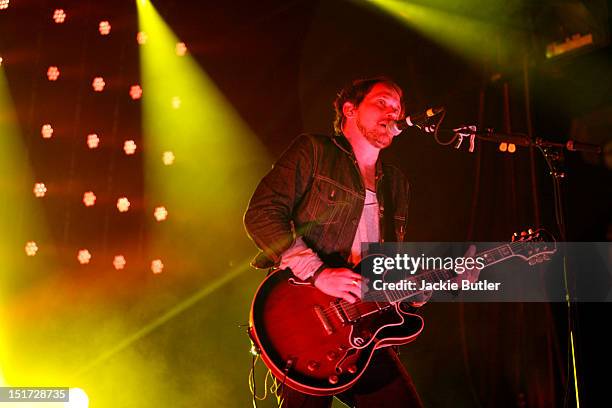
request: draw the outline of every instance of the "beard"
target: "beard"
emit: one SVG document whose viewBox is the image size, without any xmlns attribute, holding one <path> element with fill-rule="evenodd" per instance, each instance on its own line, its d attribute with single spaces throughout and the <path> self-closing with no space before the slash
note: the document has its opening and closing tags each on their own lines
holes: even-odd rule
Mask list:
<svg viewBox="0 0 612 408">
<path fill-rule="evenodd" d="M 386 128 L 384 130 L 377 125 L 372 129 L 366 129 L 361 122 L 359 118 L 357 118 L 356 123 L 357 127 L 360 131 L 364 137 L 370 144 L 376 148 L 380 149 L 384 149 L 390 145 L 392 141 L 392 137 L 389 133 Z"/>
</svg>

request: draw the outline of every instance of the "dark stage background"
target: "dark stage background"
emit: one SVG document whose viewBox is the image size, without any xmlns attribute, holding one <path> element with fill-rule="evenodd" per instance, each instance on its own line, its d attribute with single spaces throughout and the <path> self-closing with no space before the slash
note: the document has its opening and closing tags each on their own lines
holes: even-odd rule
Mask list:
<svg viewBox="0 0 612 408">
<path fill-rule="evenodd" d="M 246 407 L 252 403 L 247 381 L 251 363 L 246 326 L 250 301 L 265 272 L 242 267 L 256 252 L 243 230 L 241 215 L 258 180 L 299 132 L 331 133 L 333 97 L 351 78 L 387 74 L 404 86 L 408 113 L 442 104 L 447 110 L 444 128 L 473 123 L 563 142 L 569 138 L 607 146 L 607 156 L 566 152 L 566 199 L 567 241 L 609 241 L 611 237 L 612 54 L 608 43 L 610 8 L 606 2 L 568 2 L 567 10 L 555 2 L 410 2 L 470 21 L 493 22 L 499 36 L 476 32 L 470 53 L 390 16 L 373 1 L 155 1 L 157 11 L 230 106 L 258 149 L 229 170 L 208 166 L 205 156 L 190 156 L 193 173 L 172 173 L 184 189 L 163 224 L 151 217 L 157 201 L 147 184 L 149 141 L 144 134 L 142 108 L 149 92 L 144 85 L 142 101 L 129 98 L 130 85 L 141 83 L 136 2 L 124 1 L 25 1 L 13 1 L 0 14 L 0 56 L 16 115 L 3 112 L 3 122 L 17 126 L 24 151 L 21 164 L 30 172 L 3 173 L 0 184 L 6 190 L 2 239 L 5 268 L 2 286 L 1 380 L 10 385 L 65 385 L 86 390 L 92 407 L 207 406 Z M 567 333 L 567 305 L 560 303 L 435 304 L 422 308 L 427 327 L 415 343 L 401 348 L 401 356 L 427 407 L 543 407 L 575 405 Z M 500 151 L 496 143 L 477 142 L 475 152 L 437 145 L 431 137 L 409 129 L 396 139 L 383 157 L 401 168 L 411 181 L 412 193 L 408 234 L 410 241 L 507 241 L 513 232 L 540 225 L 556 233 L 551 177 L 539 151 L 519 146 L 514 154 Z M 605 334 L 610 309 L 610 277 L 605 270 L 577 273 L 577 282 L 600 281 L 602 302 L 575 304 L 578 379 L 582 407 L 607 406 L 610 335 Z M 544 46 L 579 31 L 601 33 L 593 47 L 547 61 Z M 212 126 L 192 133 L 195 143 L 226 138 L 225 128 Z M 36 257 L 25 257 L 22 246 L 45 225 Z M 100 148 L 88 150 L 84 137 L 93 130 L 102 135 Z M 49 192 L 43 200 L 32 196 L 33 182 L 45 180 Z M 80 248 L 89 248 L 93 255 L 90 265 L 79 265 L 75 255 Z M 81 202 L 83 191 L 96 190 L 97 205 L 87 209 Z M 451 34 L 474 28 L 450 18 L 445 26 Z M 130 212 L 121 215 L 115 207 L 116 198 L 130 196 Z M 120 251 L 129 261 L 124 271 L 113 270 L 112 259 Z M 132 157 L 122 153 L 123 140 L 133 139 L 139 149 Z M 92 92 L 91 79 L 102 75 L 107 85 L 103 93 Z M 97 24 L 106 19 L 113 25 L 110 36 L 100 36 Z M 53 139 L 41 139 L 41 124 L 53 122 Z M 66 10 L 66 22 L 56 25 L 51 17 L 55 8 Z M 59 66 L 61 73 L 57 82 L 47 80 L 48 66 Z M 162 257 L 164 273 L 152 274 L 150 261 Z M 258 393 L 263 393 L 264 366 L 257 366 Z M 38 206 L 36 223 L 25 212 L 32 204 Z M 168 145 L 185 136 L 168 131 Z M 234 160 L 231 149 L 219 153 L 221 160 Z M 162 245 L 153 238 L 161 231 L 167 236 Z M 196 195 L 198 189 L 209 189 L 210 195 Z M 272 398 L 258 406 L 274 406 Z M 211 172 L 222 180 L 213 184 Z M 216 212 L 228 205 L 230 212 Z"/>
</svg>

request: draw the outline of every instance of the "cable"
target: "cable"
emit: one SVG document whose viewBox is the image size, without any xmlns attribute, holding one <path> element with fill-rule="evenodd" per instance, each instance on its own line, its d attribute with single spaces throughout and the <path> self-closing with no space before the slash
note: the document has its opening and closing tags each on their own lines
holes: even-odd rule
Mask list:
<svg viewBox="0 0 612 408">
<path fill-rule="evenodd" d="M 438 133 L 441 127 L 442 126 L 440 126 L 446 115 L 446 111 L 442 111 L 440 118 L 437 123 L 433 126 L 434 131 L 433 134 L 434 139 L 439 145 L 446 146 L 451 144 L 455 142 L 459 136 L 456 132 L 451 139 L 449 141 L 445 142 L 441 141 L 438 136 Z M 427 127 L 423 129 L 427 132 Z"/>
</svg>

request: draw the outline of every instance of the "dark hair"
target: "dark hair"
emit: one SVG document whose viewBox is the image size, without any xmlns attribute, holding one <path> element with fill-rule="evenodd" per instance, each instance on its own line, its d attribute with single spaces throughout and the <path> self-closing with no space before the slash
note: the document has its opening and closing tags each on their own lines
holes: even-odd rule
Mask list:
<svg viewBox="0 0 612 408">
<path fill-rule="evenodd" d="M 365 97 L 375 85 L 382 83 L 390 86 L 396 90 L 400 96 L 401 112 L 402 117 L 404 113 L 403 92 L 397 83 L 390 78 L 385 76 L 375 77 L 355 80 L 346 86 L 338 93 L 333 105 L 335 112 L 335 118 L 333 123 L 335 134 L 341 134 L 345 118 L 343 111 L 343 106 L 346 102 L 350 102 L 356 107 L 358 107 Z"/>
</svg>

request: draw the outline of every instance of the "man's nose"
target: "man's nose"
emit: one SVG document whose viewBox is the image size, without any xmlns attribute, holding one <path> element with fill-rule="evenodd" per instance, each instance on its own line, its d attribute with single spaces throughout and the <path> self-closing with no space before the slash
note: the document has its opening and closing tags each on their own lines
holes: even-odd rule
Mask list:
<svg viewBox="0 0 612 408">
<path fill-rule="evenodd" d="M 396 110 L 392 109 L 386 112 L 386 116 L 389 120 L 390 119 L 396 120 L 398 117 L 398 113 Z"/>
</svg>

